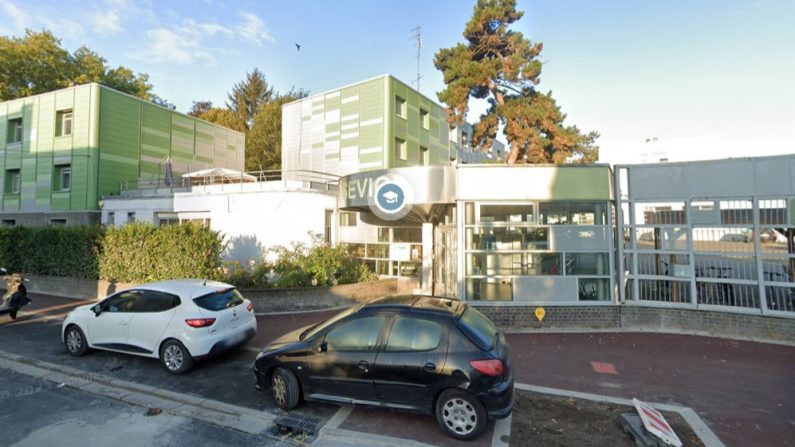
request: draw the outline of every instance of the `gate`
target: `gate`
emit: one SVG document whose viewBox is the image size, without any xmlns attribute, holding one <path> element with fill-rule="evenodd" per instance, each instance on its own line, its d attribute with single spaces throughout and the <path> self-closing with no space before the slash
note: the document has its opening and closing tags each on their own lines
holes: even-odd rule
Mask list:
<svg viewBox="0 0 795 447">
<path fill-rule="evenodd" d="M 770 157 L 760 159 L 726 160 L 677 164 L 617 166 L 615 180 L 617 207 L 618 290 L 621 301 L 669 306 L 795 316 L 795 198 L 790 181 L 792 157 Z M 772 165 L 781 165 L 784 158 L 786 171 Z"/>
</svg>

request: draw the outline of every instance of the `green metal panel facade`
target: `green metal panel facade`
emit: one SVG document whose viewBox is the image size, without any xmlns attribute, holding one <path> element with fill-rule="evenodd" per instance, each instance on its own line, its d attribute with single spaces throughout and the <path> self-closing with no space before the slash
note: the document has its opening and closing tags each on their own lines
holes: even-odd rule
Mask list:
<svg viewBox="0 0 795 447">
<path fill-rule="evenodd" d="M 123 181 L 129 181 L 133 187 L 138 179 L 158 179 L 164 176 L 166 158 L 171 156 L 175 177 L 191 170 L 213 167 L 225 167 L 238 170 L 243 168 L 245 139 L 243 134 L 178 113 L 96 84 L 89 84 L 0 103 L 0 186 L 3 190 L 0 213 L 14 213 L 98 210 L 98 201 L 102 196 L 118 193 Z M 71 134 L 59 136 L 63 111 L 72 111 Z M 59 169 L 67 166 L 71 169 L 69 190 L 60 191 Z M 22 137 L 20 142 L 11 141 L 10 124 L 22 119 Z M 10 192 L 10 175 L 18 172 L 20 179 L 19 193 Z"/>
<path fill-rule="evenodd" d="M 292 178 L 297 170 L 310 170 L 339 175 L 396 167 L 423 165 L 420 148 L 427 149 L 426 163 L 433 165 L 449 165 L 449 132 L 443 108 L 392 76 L 385 75 L 348 86 L 322 93 L 287 104 L 283 107 L 282 136 L 282 167 L 285 178 Z M 396 96 L 406 100 L 406 117 L 396 116 Z M 406 158 L 395 157 L 396 138 L 406 143 Z M 428 113 L 428 126 L 423 126 L 420 117 L 420 109 Z"/>
</svg>

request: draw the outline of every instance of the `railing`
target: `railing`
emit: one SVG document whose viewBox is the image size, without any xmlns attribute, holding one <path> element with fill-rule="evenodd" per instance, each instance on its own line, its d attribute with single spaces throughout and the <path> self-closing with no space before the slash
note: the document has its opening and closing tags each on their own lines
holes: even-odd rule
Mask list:
<svg viewBox="0 0 795 447">
<path fill-rule="evenodd" d="M 301 170 L 289 171 L 284 176 L 281 170 L 260 170 L 241 173 L 237 177 L 233 174 L 226 174 L 210 175 L 187 178 L 177 174 L 167 183 L 164 176 L 154 177 L 144 177 L 133 180 L 125 180 L 120 182 L 120 191 L 125 194 L 134 191 L 163 190 L 184 190 L 194 186 L 206 185 L 251 183 L 251 175 L 255 178 L 255 182 L 261 183 L 282 181 L 301 182 L 311 189 L 327 191 L 334 191 L 338 190 L 339 176 L 311 170 Z"/>
</svg>

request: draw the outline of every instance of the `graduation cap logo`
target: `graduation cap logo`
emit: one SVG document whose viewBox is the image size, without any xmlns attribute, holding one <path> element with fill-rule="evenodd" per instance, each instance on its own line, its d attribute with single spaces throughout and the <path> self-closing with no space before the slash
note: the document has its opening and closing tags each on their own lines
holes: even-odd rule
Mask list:
<svg viewBox="0 0 795 447">
<path fill-rule="evenodd" d="M 393 182 L 386 182 L 379 186 L 376 192 L 375 199 L 377 208 L 381 211 L 388 214 L 393 214 L 397 213 L 403 209 L 405 204 L 405 196 L 404 192 L 400 186 Z"/>
<path fill-rule="evenodd" d="M 384 199 L 387 203 L 392 204 L 396 203 L 399 196 L 395 191 L 390 190 L 390 191 L 385 192 L 383 195 Z"/>
</svg>

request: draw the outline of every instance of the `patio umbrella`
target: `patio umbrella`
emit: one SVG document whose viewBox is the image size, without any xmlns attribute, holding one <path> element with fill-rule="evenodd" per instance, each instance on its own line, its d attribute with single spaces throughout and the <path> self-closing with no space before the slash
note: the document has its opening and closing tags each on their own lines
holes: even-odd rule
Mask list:
<svg viewBox="0 0 795 447">
<path fill-rule="evenodd" d="M 164 182 L 166 186 L 170 186 L 173 182 L 173 171 L 172 162 L 170 158 L 171 157 L 168 157 L 166 162 L 165 173 L 165 177 Z"/>
</svg>

